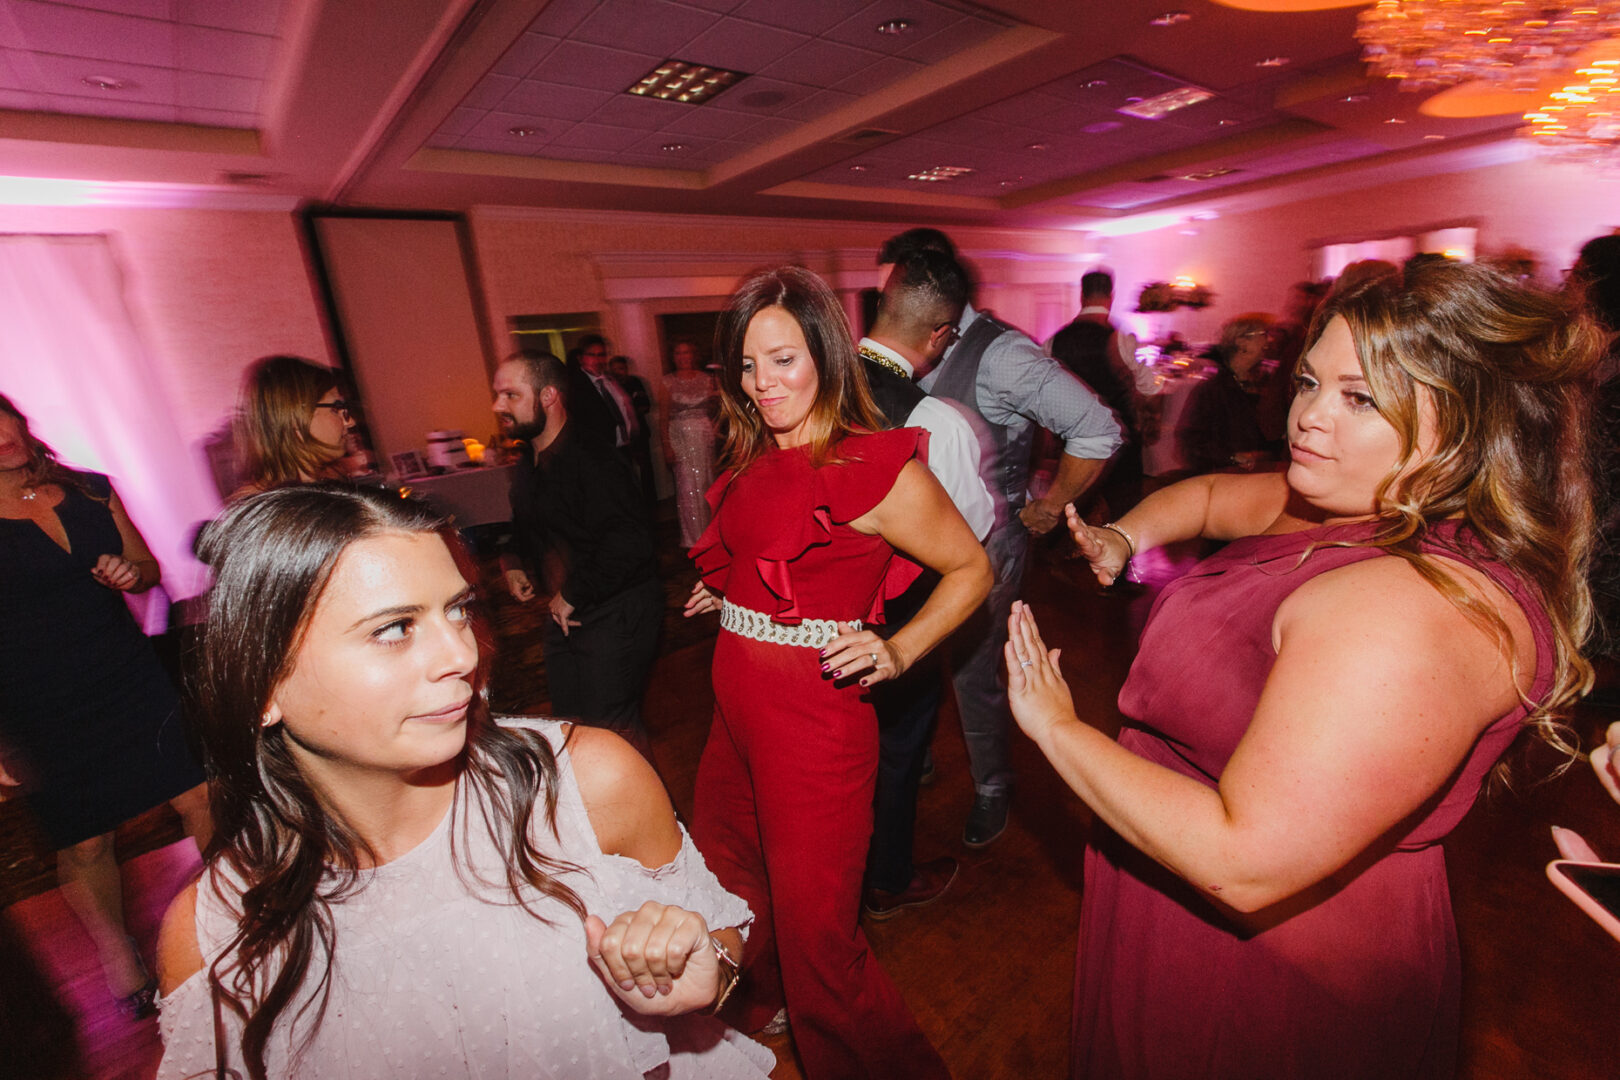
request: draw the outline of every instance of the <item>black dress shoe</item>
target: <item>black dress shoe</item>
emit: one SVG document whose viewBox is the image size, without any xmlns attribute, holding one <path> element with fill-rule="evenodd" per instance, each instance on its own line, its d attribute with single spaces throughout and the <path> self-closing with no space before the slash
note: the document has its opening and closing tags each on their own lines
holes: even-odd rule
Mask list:
<svg viewBox="0 0 1620 1080">
<path fill-rule="evenodd" d="M 979 849 L 987 846 L 996 840 L 1006 829 L 1010 799 L 1010 792 L 977 795 L 967 819 L 963 834 L 963 844 L 971 849 Z"/>
<path fill-rule="evenodd" d="M 874 921 L 884 921 L 900 913 L 903 909 L 924 906 L 938 899 L 952 883 L 959 869 L 958 861 L 949 855 L 915 866 L 911 882 L 905 890 L 896 893 L 874 888 L 865 889 L 863 899 L 863 912 Z"/>
</svg>

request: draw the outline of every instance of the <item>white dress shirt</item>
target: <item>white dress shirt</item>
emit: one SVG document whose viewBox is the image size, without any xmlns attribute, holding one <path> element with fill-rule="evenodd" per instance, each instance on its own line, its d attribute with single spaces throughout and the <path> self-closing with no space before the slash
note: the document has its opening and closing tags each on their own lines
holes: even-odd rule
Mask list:
<svg viewBox="0 0 1620 1080">
<path fill-rule="evenodd" d="M 929 432 L 928 465 L 979 540 L 984 541 L 995 521 L 994 502 L 980 475 L 980 450 L 978 438 L 967 417 L 950 402 L 926 395 L 913 409 L 906 419 L 904 426 L 921 427 Z M 897 352 L 869 338 L 863 338 L 859 345 L 880 354 L 900 367 L 908 377 L 914 378 L 913 366 Z"/>
</svg>

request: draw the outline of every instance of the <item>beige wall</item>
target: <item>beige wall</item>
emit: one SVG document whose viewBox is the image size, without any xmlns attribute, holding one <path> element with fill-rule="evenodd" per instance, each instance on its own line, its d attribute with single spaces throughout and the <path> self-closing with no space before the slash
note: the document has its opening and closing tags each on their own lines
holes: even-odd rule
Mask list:
<svg viewBox="0 0 1620 1080">
<path fill-rule="evenodd" d="M 87 207 L 57 208 L 0 206 L 0 231 L 19 233 L 107 233 L 124 277 L 129 304 L 137 329 L 161 370 L 181 435 L 194 444 L 230 416 L 243 368 L 256 357 L 274 352 L 295 353 L 329 364 L 330 356 L 292 215 L 285 211 L 264 211 Z"/>
<path fill-rule="evenodd" d="M 1224 213 L 1218 220 L 1189 222 L 1134 235 L 1098 239 L 1095 248 L 1116 277 L 1116 314 L 1128 317 L 1143 283 L 1186 275 L 1215 289 L 1217 303 L 1202 312 L 1182 311 L 1152 320 L 1154 330 L 1172 326 L 1194 341 L 1214 340 L 1223 320 L 1251 310 L 1279 313 L 1289 284 L 1312 275 L 1310 244 L 1396 230 L 1417 232 L 1435 224 L 1467 218 L 1479 219 L 1478 251 L 1482 257 L 1514 245 L 1530 250 L 1537 258 L 1543 283 L 1556 285 L 1583 241 L 1620 225 L 1620 182 L 1593 169 L 1527 160 L 1381 184 L 1370 171 L 1363 187 L 1248 211 Z"/>
</svg>

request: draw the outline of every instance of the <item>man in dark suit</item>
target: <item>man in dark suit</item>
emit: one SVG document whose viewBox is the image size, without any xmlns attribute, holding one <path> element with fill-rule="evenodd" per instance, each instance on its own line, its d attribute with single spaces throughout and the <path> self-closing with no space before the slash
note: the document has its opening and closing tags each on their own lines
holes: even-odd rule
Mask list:
<svg viewBox="0 0 1620 1080">
<path fill-rule="evenodd" d="M 637 429 L 632 436 L 628 449 L 632 463 L 638 472 L 643 492 L 649 506 L 656 504 L 657 498 L 650 443 L 650 429 L 651 396 L 646 381 L 630 372 L 628 356 L 615 355 L 608 362 L 608 374 L 629 397 L 637 420 Z"/>
</svg>

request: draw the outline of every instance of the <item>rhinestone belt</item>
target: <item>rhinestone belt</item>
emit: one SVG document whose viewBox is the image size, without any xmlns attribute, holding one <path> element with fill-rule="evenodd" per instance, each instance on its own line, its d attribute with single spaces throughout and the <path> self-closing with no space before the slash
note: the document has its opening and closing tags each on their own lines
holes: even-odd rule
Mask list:
<svg viewBox="0 0 1620 1080">
<path fill-rule="evenodd" d="M 767 614 L 739 606 L 722 600 L 721 627 L 737 635 L 762 642 L 799 647 L 822 648 L 842 632 L 835 619 L 805 619 L 795 626 L 774 622 Z M 854 630 L 861 629 L 861 622 L 855 619 L 851 624 Z"/>
</svg>

